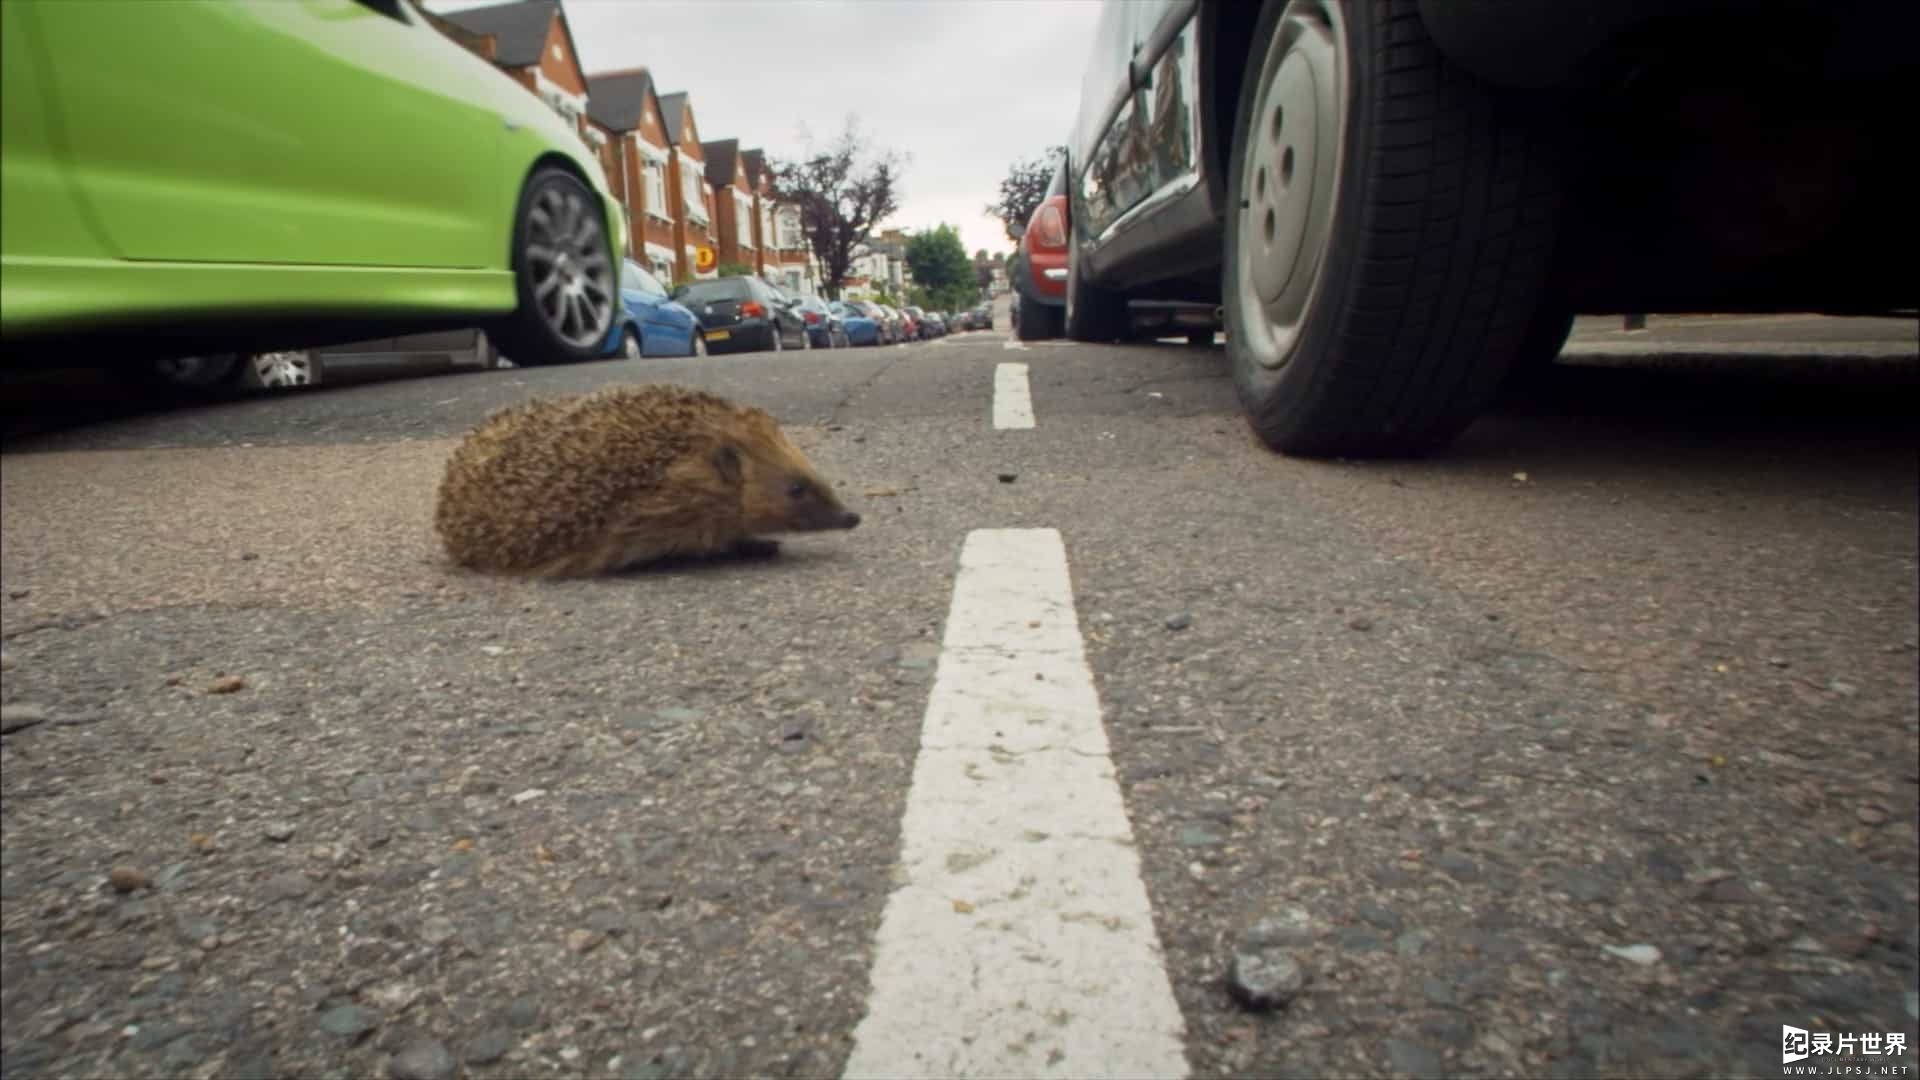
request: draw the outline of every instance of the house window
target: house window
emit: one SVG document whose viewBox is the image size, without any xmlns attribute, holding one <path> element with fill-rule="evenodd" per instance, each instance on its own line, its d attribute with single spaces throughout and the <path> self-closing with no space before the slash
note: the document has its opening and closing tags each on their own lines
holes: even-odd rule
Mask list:
<svg viewBox="0 0 1920 1080">
<path fill-rule="evenodd" d="M 750 200 L 737 194 L 735 198 L 736 215 L 736 228 L 739 245 L 750 247 L 754 246 L 752 235 L 752 212 Z"/>
<path fill-rule="evenodd" d="M 683 198 L 690 216 L 703 222 L 709 220 L 706 210 L 704 186 L 698 164 L 689 157 L 681 156 L 681 172 L 683 192 Z"/>
<path fill-rule="evenodd" d="M 645 170 L 645 188 L 646 210 L 663 218 L 668 216 L 668 206 L 666 192 L 665 165 L 649 162 Z"/>
<path fill-rule="evenodd" d="M 779 247 L 786 249 L 798 249 L 804 247 L 804 241 L 801 232 L 800 223 L 791 215 L 782 215 L 779 220 Z"/>
</svg>

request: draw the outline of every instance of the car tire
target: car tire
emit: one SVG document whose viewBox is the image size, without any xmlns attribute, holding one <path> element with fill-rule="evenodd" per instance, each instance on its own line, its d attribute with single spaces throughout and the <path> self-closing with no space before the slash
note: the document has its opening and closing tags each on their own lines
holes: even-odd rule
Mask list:
<svg viewBox="0 0 1920 1080">
<path fill-rule="evenodd" d="M 241 358 L 237 377 L 241 385 L 251 390 L 284 390 L 320 385 L 323 381 L 324 364 L 320 355 L 312 350 L 296 349 L 247 354 Z"/>
<path fill-rule="evenodd" d="M 1081 240 L 1069 225 L 1067 301 L 1062 318 L 1063 335 L 1073 340 L 1094 343 L 1111 343 L 1129 336 L 1129 309 L 1124 295 L 1095 286 L 1084 272 L 1080 256 Z"/>
<path fill-rule="evenodd" d="M 1443 446 L 1469 426 L 1498 390 L 1542 301 L 1562 201 L 1552 127 L 1447 63 L 1426 33 L 1415 0 L 1353 5 L 1336 0 L 1269 2 L 1258 21 L 1230 143 L 1223 299 L 1227 340 L 1238 395 L 1254 431 L 1277 452 L 1314 457 L 1416 454 Z"/>
<path fill-rule="evenodd" d="M 784 351 L 784 336 L 776 325 L 770 325 L 768 330 L 771 352 L 780 353 Z"/>
<path fill-rule="evenodd" d="M 803 351 L 811 351 L 813 346 L 811 333 L 804 332 L 801 334 L 802 348 Z"/>
<path fill-rule="evenodd" d="M 621 358 L 629 360 L 638 360 L 644 358 L 643 340 L 633 327 L 623 328 L 620 353 L 616 354 Z"/>
<path fill-rule="evenodd" d="M 696 328 L 691 335 L 690 355 L 701 359 L 709 355 L 703 332 Z"/>
<path fill-rule="evenodd" d="M 1024 308 L 1017 329 L 1017 336 L 1020 341 L 1027 342 L 1057 339 L 1063 334 L 1064 314 L 1063 309 L 1035 303 Z"/>
<path fill-rule="evenodd" d="M 600 355 L 618 306 L 617 277 L 600 200 L 586 184 L 564 169 L 545 166 L 534 173 L 523 188 L 515 220 L 511 264 L 515 280 L 517 308 L 492 331 L 504 351 L 522 365 L 588 362 Z M 557 235 L 576 236 L 561 252 Z"/>
<path fill-rule="evenodd" d="M 237 383 L 243 358 L 235 354 L 213 354 L 201 356 L 171 358 L 154 362 L 137 370 L 143 381 L 154 389 L 192 394 L 204 394 L 226 389 Z"/>
<path fill-rule="evenodd" d="M 1214 343 L 1215 335 L 1213 331 L 1192 331 L 1187 336 L 1187 340 L 1190 345 L 1198 347 L 1209 347 Z"/>
<path fill-rule="evenodd" d="M 490 371 L 507 369 L 516 365 L 502 352 L 483 331 L 476 334 L 475 347 L 475 371 Z"/>
</svg>

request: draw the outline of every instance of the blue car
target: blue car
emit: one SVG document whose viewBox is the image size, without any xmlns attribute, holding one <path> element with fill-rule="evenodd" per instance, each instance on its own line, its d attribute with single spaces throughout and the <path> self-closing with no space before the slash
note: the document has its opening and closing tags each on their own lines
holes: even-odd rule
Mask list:
<svg viewBox="0 0 1920 1080">
<path fill-rule="evenodd" d="M 696 318 L 690 309 L 671 299 L 667 289 L 645 268 L 630 258 L 623 261 L 621 283 L 623 317 L 615 320 L 600 354 L 604 357 L 706 356 L 707 349 Z"/>
<path fill-rule="evenodd" d="M 879 323 L 860 309 L 843 301 L 835 301 L 828 305 L 833 314 L 839 317 L 844 327 L 848 346 L 875 346 L 881 344 Z"/>
</svg>

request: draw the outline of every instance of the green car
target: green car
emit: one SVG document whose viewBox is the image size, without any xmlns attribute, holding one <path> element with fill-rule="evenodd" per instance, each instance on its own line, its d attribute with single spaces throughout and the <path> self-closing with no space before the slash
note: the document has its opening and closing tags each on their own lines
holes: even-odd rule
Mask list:
<svg viewBox="0 0 1920 1080">
<path fill-rule="evenodd" d="M 504 354 L 523 364 L 590 360 L 598 354 L 618 309 L 618 253 L 626 248 L 626 222 L 595 158 L 571 124 L 501 71 L 439 33 L 408 0 L 5 0 L 0 5 L 0 324 L 8 358 L 159 357 L 285 349 L 457 327 L 481 327 Z"/>
</svg>

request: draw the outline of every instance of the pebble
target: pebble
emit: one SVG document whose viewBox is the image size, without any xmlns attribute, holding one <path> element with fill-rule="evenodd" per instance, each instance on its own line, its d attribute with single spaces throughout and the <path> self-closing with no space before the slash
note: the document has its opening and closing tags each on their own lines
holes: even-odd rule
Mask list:
<svg viewBox="0 0 1920 1080">
<path fill-rule="evenodd" d="M 1380 905 L 1372 903 L 1361 903 L 1356 912 L 1362 920 L 1380 929 L 1397 933 L 1402 929 L 1402 918 L 1396 913 Z"/>
<path fill-rule="evenodd" d="M 1009 484 L 1014 483 L 1017 479 L 1017 473 L 1007 472 L 999 472 L 997 476 L 998 481 L 1003 484 Z"/>
<path fill-rule="evenodd" d="M 583 955 L 593 950 L 603 941 L 605 935 L 597 931 L 589 929 L 577 929 L 567 934 L 567 947 L 570 952 Z"/>
<path fill-rule="evenodd" d="M 1395 941 L 1396 952 L 1403 958 L 1412 958 L 1418 956 L 1432 940 L 1432 935 L 1425 931 L 1416 929 L 1400 934 Z"/>
<path fill-rule="evenodd" d="M 261 885 L 261 893 L 268 901 L 291 900 L 306 896 L 311 889 L 312 883 L 306 875 L 298 871 L 288 871 L 269 878 Z"/>
<path fill-rule="evenodd" d="M 1733 879 L 1722 879 L 1708 885 L 1699 893 L 1702 900 L 1720 903 L 1742 903 L 1754 901 L 1755 896 L 1751 889 L 1741 882 Z"/>
<path fill-rule="evenodd" d="M 538 1001 L 530 996 L 522 996 L 513 1000 L 508 1007 L 506 1017 L 509 1024 L 517 1029 L 528 1029 L 537 1025 L 540 1017 L 540 1007 Z"/>
<path fill-rule="evenodd" d="M 1199 847 L 1214 846 L 1224 842 L 1224 838 L 1214 831 L 1198 826 L 1188 826 L 1181 830 L 1179 841 L 1182 846 L 1191 847 Z"/>
<path fill-rule="evenodd" d="M 1287 949 L 1271 945 L 1258 945 L 1250 947 L 1244 944 L 1233 955 L 1228 978 L 1229 992 L 1242 1006 L 1255 1011 L 1265 1011 L 1286 1005 L 1298 995 L 1308 981 L 1306 971 Z"/>
<path fill-rule="evenodd" d="M 293 836 L 295 831 L 295 826 L 289 822 L 277 821 L 266 825 L 263 831 L 264 837 L 270 841 L 280 843 L 288 842 Z"/>
<path fill-rule="evenodd" d="M 1885 823 L 1889 818 L 1889 812 L 1883 807 L 1877 805 L 1869 804 L 1860 807 L 1856 812 L 1856 818 L 1863 824 L 1871 826 L 1877 826 Z"/>
<path fill-rule="evenodd" d="M 111 869 L 108 876 L 109 883 L 116 891 L 124 894 L 149 887 L 151 882 L 146 874 L 134 868 L 125 866 L 118 866 Z"/>
<path fill-rule="evenodd" d="M 512 1047 L 513 1039 L 507 1033 L 498 1029 L 490 1029 L 468 1041 L 463 1048 L 462 1057 L 465 1062 L 474 1065 L 485 1065 L 500 1061 Z"/>
<path fill-rule="evenodd" d="M 427 918 L 422 924 L 421 937 L 428 945 L 436 947 L 454 938 L 457 933 L 457 928 L 451 919 L 445 916 L 435 915 Z"/>
<path fill-rule="evenodd" d="M 17 703 L 0 707 L 0 734 L 8 734 L 46 722 L 49 716 L 45 707 L 34 703 Z"/>
<path fill-rule="evenodd" d="M 1348 622 L 1349 629 L 1359 632 L 1368 632 L 1373 628 L 1374 624 L 1371 619 L 1364 617 L 1355 617 Z"/>
<path fill-rule="evenodd" d="M 446 1046 L 438 1040 L 422 1039 L 411 1043 L 394 1055 L 389 1064 L 389 1076 L 394 1080 L 444 1080 L 454 1075 L 458 1063 Z"/>
<path fill-rule="evenodd" d="M 1163 622 L 1167 630 L 1176 632 L 1185 630 L 1192 625 L 1193 619 L 1191 613 L 1181 612 L 1167 617 Z"/>
<path fill-rule="evenodd" d="M 224 675 L 212 681 L 206 688 L 207 694 L 231 694 L 245 688 L 247 683 L 244 677 L 237 675 Z"/>
<path fill-rule="evenodd" d="M 1439 1054 L 1431 1048 L 1423 1044 L 1399 1038 L 1387 1038 L 1385 1042 L 1385 1049 L 1394 1068 L 1403 1073 L 1415 1077 L 1443 1076 L 1446 1070 Z"/>
<path fill-rule="evenodd" d="M 528 788 L 510 797 L 509 801 L 515 805 L 523 805 L 546 794 L 545 789 L 535 788 Z"/>
<path fill-rule="evenodd" d="M 1303 908 L 1296 906 L 1287 906 L 1279 909 L 1272 915 L 1262 918 L 1242 935 L 1240 949 L 1244 951 L 1268 946 L 1306 945 L 1314 941 L 1316 934 L 1311 915 Z"/>
<path fill-rule="evenodd" d="M 363 1035 L 377 1027 L 380 1021 L 378 1015 L 372 1011 L 356 1006 L 347 1005 L 334 1008 L 319 1014 L 318 1023 L 323 1030 L 336 1035 L 355 1037 Z"/>
<path fill-rule="evenodd" d="M 1627 946 L 1608 945 L 1603 947 L 1605 952 L 1639 966 L 1649 966 L 1659 963 L 1662 958 L 1662 953 L 1657 947 L 1647 944 L 1635 944 Z"/>
</svg>

